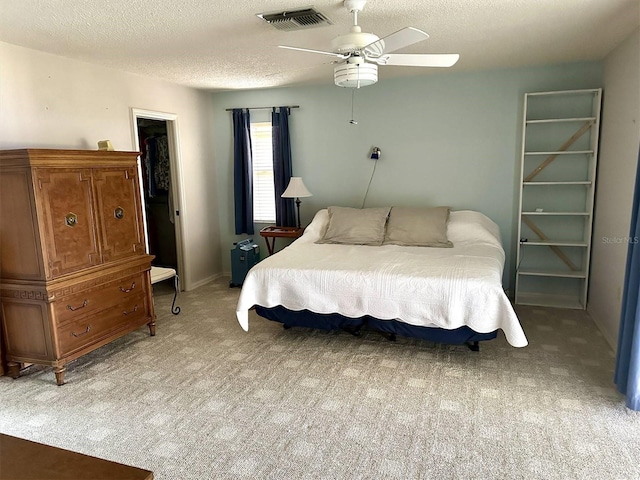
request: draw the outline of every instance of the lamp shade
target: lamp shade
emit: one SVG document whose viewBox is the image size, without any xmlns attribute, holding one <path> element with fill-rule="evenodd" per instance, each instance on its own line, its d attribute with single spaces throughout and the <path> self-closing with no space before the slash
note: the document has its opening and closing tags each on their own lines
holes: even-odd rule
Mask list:
<svg viewBox="0 0 640 480">
<path fill-rule="evenodd" d="M 313 195 L 310 193 L 304 184 L 301 177 L 291 177 L 288 185 L 286 189 L 280 197 L 287 198 L 292 198 L 309 197 Z"/>
</svg>

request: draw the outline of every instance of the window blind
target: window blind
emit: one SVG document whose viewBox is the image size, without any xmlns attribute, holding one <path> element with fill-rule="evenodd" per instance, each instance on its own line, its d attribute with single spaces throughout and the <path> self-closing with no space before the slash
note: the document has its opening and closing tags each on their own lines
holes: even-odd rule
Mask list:
<svg viewBox="0 0 640 480">
<path fill-rule="evenodd" d="M 276 218 L 275 205 L 275 194 L 273 168 L 272 135 L 272 127 L 271 122 L 257 122 L 251 124 L 250 132 L 251 136 L 252 146 L 253 180 L 253 200 L 254 222 L 259 223 L 274 223 Z"/>
</svg>

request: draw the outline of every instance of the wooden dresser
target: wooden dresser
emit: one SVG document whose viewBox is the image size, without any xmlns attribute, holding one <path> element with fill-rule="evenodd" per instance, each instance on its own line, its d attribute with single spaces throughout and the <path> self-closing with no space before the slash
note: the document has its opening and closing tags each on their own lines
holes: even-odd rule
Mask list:
<svg viewBox="0 0 640 480">
<path fill-rule="evenodd" d="M 17 379 L 22 362 L 54 366 L 58 386 L 64 383 L 65 365 L 70 361 L 146 324 L 154 336 L 155 324 L 150 277 L 151 257 L 145 253 L 143 222 L 136 152 L 26 149 L 0 152 L 0 308 L 3 338 L 3 353 L 9 375 Z"/>
</svg>

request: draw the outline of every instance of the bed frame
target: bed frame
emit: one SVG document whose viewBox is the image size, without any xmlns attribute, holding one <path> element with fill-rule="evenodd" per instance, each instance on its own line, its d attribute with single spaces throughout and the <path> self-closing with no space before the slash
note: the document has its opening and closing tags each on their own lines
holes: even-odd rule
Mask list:
<svg viewBox="0 0 640 480">
<path fill-rule="evenodd" d="M 479 333 L 466 326 L 451 330 L 433 327 L 413 326 L 397 320 L 383 320 L 368 316 L 356 318 L 350 318 L 337 314 L 319 314 L 308 310 L 292 311 L 280 306 L 270 308 L 255 306 L 256 313 L 263 318 L 282 323 L 286 329 L 295 326 L 328 330 L 344 330 L 354 335 L 358 336 L 363 327 L 378 331 L 390 341 L 395 341 L 397 334 L 406 337 L 417 338 L 437 343 L 460 345 L 465 344 L 473 351 L 479 351 L 479 342 L 493 339 L 497 337 L 497 330 L 489 333 Z"/>
</svg>

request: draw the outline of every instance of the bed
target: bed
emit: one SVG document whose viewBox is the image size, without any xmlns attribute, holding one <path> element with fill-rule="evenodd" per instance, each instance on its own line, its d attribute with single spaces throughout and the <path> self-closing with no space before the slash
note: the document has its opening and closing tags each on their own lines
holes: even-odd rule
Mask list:
<svg viewBox="0 0 640 480">
<path fill-rule="evenodd" d="M 301 237 L 289 246 L 260 262 L 249 271 L 243 284 L 236 311 L 238 323 L 247 332 L 249 327 L 249 310 L 254 308 L 260 316 L 283 323 L 285 327 L 298 326 L 331 329 L 343 328 L 355 332 L 364 325 L 387 334 L 422 338 L 436 342 L 471 345 L 477 349 L 478 342 L 495 338 L 498 330 L 502 330 L 508 343 L 515 347 L 527 346 L 527 339 L 509 300 L 502 287 L 502 275 L 505 257 L 497 225 L 482 213 L 471 211 L 446 211 L 444 238 L 436 238 L 436 243 L 404 241 L 406 237 L 414 235 L 422 218 L 421 210 L 415 209 L 404 219 L 390 206 L 383 224 L 377 217 L 376 242 L 365 245 L 352 226 L 358 223 L 360 217 L 345 217 L 347 227 L 332 237 L 339 207 L 319 210 Z M 363 215 L 368 209 L 350 209 L 349 215 Z M 383 240 L 379 241 L 380 228 L 384 229 Z M 347 241 L 355 234 L 355 242 Z M 377 216 L 384 218 L 384 210 Z"/>
</svg>

